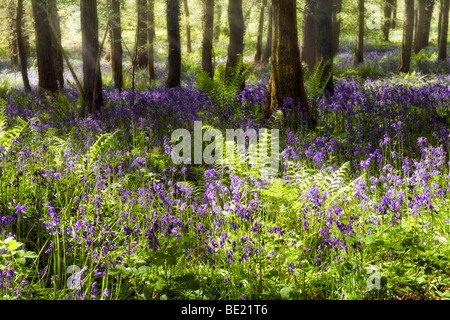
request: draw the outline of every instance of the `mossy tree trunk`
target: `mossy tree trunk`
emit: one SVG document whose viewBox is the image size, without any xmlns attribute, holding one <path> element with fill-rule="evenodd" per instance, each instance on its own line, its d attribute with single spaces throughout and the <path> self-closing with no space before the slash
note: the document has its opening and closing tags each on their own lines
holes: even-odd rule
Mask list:
<svg viewBox="0 0 450 320">
<path fill-rule="evenodd" d="M 296 0 L 272 0 L 273 14 L 272 59 L 271 75 L 269 83 L 268 97 L 266 108 L 266 117 L 270 117 L 275 111 L 283 107 L 286 98 L 291 98 L 296 102 L 301 103 L 301 114 L 294 114 L 296 121 L 312 124 L 314 120 L 310 112 L 305 89 L 298 42 L 296 11 Z"/>
<path fill-rule="evenodd" d="M 123 57 L 122 40 L 121 19 L 120 0 L 108 0 L 109 11 L 110 31 L 110 57 L 111 67 L 114 84 L 115 89 L 119 90 L 123 90 Z"/>
<path fill-rule="evenodd" d="M 23 18 L 23 0 L 18 0 L 17 9 L 16 22 L 17 38 L 17 42 L 19 57 L 21 68 L 21 73 L 24 85 L 25 91 L 30 93 L 31 88 L 28 77 L 27 68 L 27 54 L 24 42 L 23 35 L 23 30 L 22 26 Z"/>
<path fill-rule="evenodd" d="M 180 4 L 179 0 L 167 0 L 167 26 L 169 46 L 168 59 L 168 75 L 166 84 L 168 88 L 172 88 L 180 86 L 181 66 L 181 52 L 180 29 L 179 23 L 180 11 Z"/>
<path fill-rule="evenodd" d="M 92 114 L 100 109 L 103 103 L 102 88 L 102 82 L 99 57 L 100 52 L 99 43 L 98 18 L 97 11 L 97 0 L 81 0 L 80 3 L 81 28 L 82 38 L 82 49 L 83 71 L 83 84 L 84 96 L 85 112 L 88 114 Z"/>
<path fill-rule="evenodd" d="M 214 0 L 202 0 L 203 4 L 203 9 L 202 26 L 203 30 L 202 45 L 202 67 L 205 72 L 212 78 L 214 74 L 213 63 L 212 59 L 213 47 L 213 39 L 214 17 Z"/>
<path fill-rule="evenodd" d="M 309 69 L 312 70 L 314 69 L 316 62 L 316 20 L 317 0 L 306 0 L 304 9 L 302 29 L 302 37 L 301 41 L 300 50 L 301 60 L 306 63 Z"/>
<path fill-rule="evenodd" d="M 401 54 L 401 60 L 399 70 L 399 72 L 404 73 L 408 73 L 410 69 L 410 63 L 412 51 L 413 36 L 414 28 L 414 17 L 415 13 L 414 6 L 414 0 L 405 0 L 405 19 L 403 31 L 403 36 Z"/>
<path fill-rule="evenodd" d="M 358 18 L 357 33 L 355 50 L 354 63 L 355 66 L 363 62 L 364 60 L 363 54 L 364 50 L 364 32 L 365 22 L 364 18 L 365 10 L 364 0 L 358 0 Z"/>
<path fill-rule="evenodd" d="M 32 7 L 35 24 L 36 53 L 37 57 L 38 75 L 38 84 L 39 90 L 54 92 L 58 91 L 58 86 L 57 81 L 53 56 L 51 31 L 49 21 L 47 1 L 43 0 L 32 0 Z"/>
</svg>

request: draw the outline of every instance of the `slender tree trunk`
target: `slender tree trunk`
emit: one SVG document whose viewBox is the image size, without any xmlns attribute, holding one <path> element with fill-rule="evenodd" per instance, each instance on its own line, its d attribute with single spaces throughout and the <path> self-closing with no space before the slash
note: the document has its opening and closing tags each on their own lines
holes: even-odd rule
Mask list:
<svg viewBox="0 0 450 320">
<path fill-rule="evenodd" d="M 7 18 L 9 33 L 8 43 L 11 63 L 14 67 L 18 65 L 19 61 L 17 42 L 17 31 L 16 26 L 17 24 L 15 20 L 17 10 L 15 4 L 13 0 L 10 0 L 7 4 L 6 8 L 7 12 Z"/>
<path fill-rule="evenodd" d="M 265 7 L 267 4 L 267 0 L 262 0 L 261 3 L 260 13 L 258 27 L 258 33 L 257 37 L 256 50 L 254 58 L 254 63 L 259 63 L 261 59 L 262 53 L 262 42 L 264 23 L 264 15 Z"/>
<path fill-rule="evenodd" d="M 339 42 L 341 26 L 341 21 L 342 20 L 338 19 L 338 14 L 341 12 L 342 8 L 342 0 L 333 0 L 332 22 L 333 42 L 333 57 L 337 55 L 339 48 Z"/>
<path fill-rule="evenodd" d="M 202 26 L 203 30 L 202 47 L 202 68 L 212 79 L 214 74 L 212 57 L 213 43 L 214 14 L 214 0 L 202 0 L 203 4 L 203 13 Z"/>
<path fill-rule="evenodd" d="M 415 14 L 414 5 L 414 0 L 405 0 L 405 21 L 403 31 L 403 37 L 401 55 L 401 60 L 399 70 L 399 72 L 408 73 L 410 69 L 410 64 L 412 48 L 413 37 L 414 27 L 414 12 Z"/>
<path fill-rule="evenodd" d="M 147 67 L 148 63 L 148 58 L 147 53 L 148 55 L 147 40 L 147 19 L 148 21 L 147 12 L 147 0 L 137 0 L 137 50 L 136 63 L 136 67 L 143 68 Z"/>
<path fill-rule="evenodd" d="M 192 53 L 191 40 L 191 33 L 190 16 L 188 4 L 188 2 L 187 0 L 183 0 L 184 10 L 185 14 L 186 30 L 186 41 L 187 51 L 188 53 Z"/>
<path fill-rule="evenodd" d="M 27 68 L 27 57 L 24 44 L 22 28 L 23 16 L 23 0 L 18 0 L 16 20 L 17 39 L 18 51 L 20 60 L 22 79 L 23 79 L 24 87 L 26 92 L 30 92 L 31 89 L 28 77 Z"/>
<path fill-rule="evenodd" d="M 426 5 L 425 0 L 423 0 L 416 2 L 418 3 L 418 7 L 416 9 L 416 18 L 417 16 L 415 32 L 414 45 L 414 53 L 418 54 L 417 53 L 424 48 L 423 43 L 424 45 L 425 37 L 425 33 L 424 33 L 426 26 Z"/>
<path fill-rule="evenodd" d="M 383 2 L 384 6 L 384 21 L 382 31 L 382 36 L 384 41 L 389 41 L 389 37 L 390 29 L 393 25 L 393 17 L 392 19 L 393 14 L 394 0 L 386 0 Z"/>
<path fill-rule="evenodd" d="M 269 83 L 268 97 L 266 109 L 266 117 L 270 117 L 273 113 L 284 105 L 286 98 L 291 98 L 296 102 L 301 103 L 302 110 L 300 114 L 291 115 L 297 118 L 294 122 L 298 123 L 300 121 L 304 123 L 313 124 L 314 120 L 310 112 L 305 89 L 298 42 L 297 24 L 296 15 L 296 0 L 275 0 L 272 2 L 273 12 L 273 31 L 272 64 L 271 75 Z"/>
<path fill-rule="evenodd" d="M 181 52 L 180 29 L 179 25 L 180 9 L 180 4 L 179 0 L 167 0 L 167 26 L 169 46 L 168 61 L 168 70 L 167 87 L 172 88 L 180 86 L 181 66 Z"/>
<path fill-rule="evenodd" d="M 110 44 L 111 42 L 110 53 L 111 67 L 114 84 L 114 88 L 119 90 L 123 90 L 123 62 L 122 64 L 123 55 L 121 30 L 120 5 L 120 0 L 108 0 L 109 9 L 110 29 Z"/>
<path fill-rule="evenodd" d="M 52 40 L 51 31 L 49 23 L 49 18 L 47 14 L 47 4 L 45 0 L 32 0 L 32 6 L 34 19 L 35 23 L 37 64 L 38 66 L 38 74 L 39 82 L 38 84 L 39 90 L 43 90 L 52 92 L 56 92 L 58 88 L 54 63 L 53 59 Z"/>
<path fill-rule="evenodd" d="M 273 21 L 272 16 L 273 9 L 272 11 L 272 6 L 269 2 L 268 8 L 269 7 L 268 21 L 267 36 L 265 47 L 261 60 L 262 65 L 263 64 L 267 64 L 270 58 L 271 58 L 272 50 L 272 37 Z"/>
<path fill-rule="evenodd" d="M 214 30 L 214 41 L 218 41 L 220 36 L 221 30 L 221 20 L 222 10 L 221 1 L 219 0 L 220 1 L 216 1 L 215 5 L 216 19 Z"/>
<path fill-rule="evenodd" d="M 333 76 L 332 77 L 333 69 L 333 33 L 332 20 L 333 0 L 317 0 L 317 31 L 316 52 L 317 60 L 322 62 L 323 66 L 323 71 L 322 82 L 325 86 L 325 91 L 332 96 L 334 93 Z"/>
<path fill-rule="evenodd" d="M 394 29 L 397 27 L 397 13 L 398 5 L 397 0 L 394 0 L 393 3 L 393 17 L 392 21 L 391 28 Z"/>
<path fill-rule="evenodd" d="M 316 20 L 317 0 L 306 0 L 305 3 L 304 13 L 303 17 L 302 34 L 300 49 L 301 60 L 307 64 L 309 70 L 313 70 L 315 68 L 316 60 Z"/>
<path fill-rule="evenodd" d="M 229 0 L 228 12 L 228 16 L 230 29 L 230 37 L 228 49 L 228 56 L 226 66 L 226 76 L 228 77 L 231 73 L 233 68 L 238 62 L 240 55 L 242 59 L 242 56 L 244 48 L 244 33 L 245 27 L 244 22 L 244 18 L 242 10 L 242 0 Z"/>
<path fill-rule="evenodd" d="M 356 44 L 354 60 L 354 64 L 355 66 L 363 62 L 364 60 L 363 54 L 364 50 L 364 33 L 365 21 L 364 17 L 365 11 L 364 4 L 364 0 L 358 0 L 358 22 L 357 33 Z"/>
<path fill-rule="evenodd" d="M 61 90 L 64 86 L 64 62 L 62 53 L 60 45 L 61 43 L 61 37 L 60 20 L 57 7 L 56 0 L 48 0 L 48 12 L 49 10 L 51 28 L 55 31 L 51 33 L 52 37 L 52 43 L 53 59 L 55 67 L 56 77 L 58 84 L 58 86 Z"/>
<path fill-rule="evenodd" d="M 442 0 L 441 5 L 441 15 L 440 22 L 441 20 L 440 29 L 440 33 L 438 47 L 438 59 L 442 61 L 446 60 L 447 58 L 447 40 L 448 34 L 449 14 L 450 0 Z"/>
<path fill-rule="evenodd" d="M 148 81 L 150 82 L 154 80 L 155 80 L 154 54 L 154 49 L 155 29 L 155 25 L 154 4 L 154 0 L 148 0 L 148 32 L 147 36 L 148 38 Z"/>
<path fill-rule="evenodd" d="M 82 49 L 83 71 L 83 81 L 85 110 L 88 114 L 92 114 L 96 111 L 100 109 L 103 102 L 102 89 L 102 82 L 100 68 L 99 49 L 97 5 L 97 0 L 81 0 L 80 5 L 81 26 L 82 38 Z"/>
<path fill-rule="evenodd" d="M 435 3 L 435 0 L 426 0 L 425 13 L 425 26 L 424 30 L 423 45 L 422 43 L 423 48 L 428 47 L 429 43 L 430 30 L 433 11 Z"/>
</svg>

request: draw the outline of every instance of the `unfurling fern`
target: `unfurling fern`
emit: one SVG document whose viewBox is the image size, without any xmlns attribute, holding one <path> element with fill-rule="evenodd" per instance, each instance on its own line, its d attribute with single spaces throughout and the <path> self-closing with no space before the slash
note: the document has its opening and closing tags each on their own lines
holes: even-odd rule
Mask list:
<svg viewBox="0 0 450 320">
<path fill-rule="evenodd" d="M 314 187 L 323 193 L 327 192 L 327 199 L 325 205 L 327 207 L 333 204 L 336 199 L 347 193 L 350 193 L 356 182 L 364 177 L 364 175 L 357 178 L 349 182 L 349 177 L 350 173 L 348 168 L 350 163 L 346 162 L 337 170 L 331 174 L 301 167 L 294 167 L 286 171 L 286 180 L 278 179 L 270 184 L 268 189 L 264 190 L 263 194 L 289 207 L 298 212 L 304 204 L 303 197 L 308 190 Z"/>
<path fill-rule="evenodd" d="M 325 87 L 329 80 L 332 75 L 331 71 L 328 75 L 324 75 L 325 64 L 318 62 L 313 70 L 309 70 L 308 67 L 304 68 L 305 72 L 305 88 L 307 93 L 309 97 L 314 98 L 323 94 L 325 89 Z"/>
<path fill-rule="evenodd" d="M 236 99 L 241 90 L 241 87 L 244 82 L 248 72 L 248 69 L 244 68 L 242 58 L 240 58 L 232 70 L 229 76 L 225 76 L 224 72 L 217 68 L 212 80 L 206 72 L 202 71 L 197 75 L 197 86 L 212 100 L 213 104 L 223 110 L 227 105 L 232 107 L 236 111 L 239 105 L 236 103 Z"/>
<path fill-rule="evenodd" d="M 111 143 L 118 132 L 122 131 L 123 130 L 118 130 L 113 133 L 108 133 L 102 134 L 97 137 L 97 141 L 91 146 L 86 156 L 82 156 L 83 162 L 87 162 L 88 168 L 90 168 L 97 160 L 98 155 L 108 147 L 110 147 Z"/>
<path fill-rule="evenodd" d="M 0 99 L 0 144 L 7 153 L 12 144 L 20 135 L 28 123 L 18 117 L 18 121 L 22 123 L 6 130 L 7 121 L 6 116 L 6 102 L 2 99 Z"/>
</svg>

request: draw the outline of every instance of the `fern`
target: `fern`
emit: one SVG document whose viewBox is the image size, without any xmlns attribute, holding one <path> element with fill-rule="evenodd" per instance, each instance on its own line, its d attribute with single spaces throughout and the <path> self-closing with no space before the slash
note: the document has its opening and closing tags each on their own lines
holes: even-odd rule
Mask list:
<svg viewBox="0 0 450 320">
<path fill-rule="evenodd" d="M 18 116 L 17 120 L 22 123 L 11 128 L 7 129 L 6 106 L 6 102 L 2 99 L 0 99 L 0 144 L 6 152 L 8 152 L 13 143 L 20 135 L 26 127 L 28 123 L 23 120 Z"/>
<path fill-rule="evenodd" d="M 102 134 L 97 137 L 97 141 L 91 146 L 88 152 L 85 156 L 82 157 L 83 161 L 88 163 L 88 168 L 89 168 L 94 164 L 97 159 L 99 154 L 103 151 L 107 149 L 107 147 L 110 147 L 111 143 L 118 132 L 120 132 L 123 130 L 118 130 L 113 133 L 108 133 Z"/>
<path fill-rule="evenodd" d="M 324 93 L 325 87 L 332 75 L 331 71 L 328 75 L 324 75 L 324 70 L 325 66 L 322 62 L 318 62 L 315 66 L 313 70 L 309 70 L 306 66 L 305 71 L 305 87 L 306 91 L 310 97 L 316 97 L 321 95 Z"/>
<path fill-rule="evenodd" d="M 248 68 L 244 68 L 242 58 L 240 58 L 232 70 L 232 71 L 228 77 L 224 75 L 226 74 L 219 68 L 216 69 L 213 79 L 210 78 L 207 73 L 203 71 L 199 72 L 196 79 L 197 81 L 197 85 L 211 100 L 215 106 L 222 110 L 228 106 L 232 107 L 235 112 L 239 112 L 239 104 L 235 102 L 238 95 L 239 95 L 242 83 L 243 84 L 248 73 Z"/>
</svg>

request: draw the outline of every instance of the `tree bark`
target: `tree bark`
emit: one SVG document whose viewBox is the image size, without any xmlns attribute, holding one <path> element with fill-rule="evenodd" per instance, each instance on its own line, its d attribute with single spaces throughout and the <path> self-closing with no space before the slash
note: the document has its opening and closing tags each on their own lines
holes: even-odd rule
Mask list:
<svg viewBox="0 0 450 320">
<path fill-rule="evenodd" d="M 147 0 L 137 0 L 137 43 L 136 67 L 143 68 L 147 67 L 148 63 L 147 34 L 147 19 L 148 21 L 147 12 Z"/>
<path fill-rule="evenodd" d="M 408 73 L 410 69 L 410 64 L 412 48 L 413 37 L 414 27 L 414 12 L 415 14 L 414 5 L 414 0 L 405 0 L 405 21 L 403 31 L 403 37 L 401 55 L 401 60 L 399 70 L 399 72 L 404 73 Z"/>
<path fill-rule="evenodd" d="M 180 29 L 179 25 L 180 9 L 180 5 L 179 0 L 167 0 L 167 26 L 169 46 L 168 59 L 168 74 L 166 86 L 170 88 L 178 87 L 180 85 L 181 67 L 181 52 Z"/>
<path fill-rule="evenodd" d="M 426 26 L 426 9 L 425 11 L 426 5 L 425 0 L 421 0 L 423 1 L 417 1 L 418 5 L 416 9 L 416 17 L 417 19 L 415 25 L 414 51 L 415 55 L 416 54 L 425 47 L 423 45 L 425 40 L 424 37 L 425 37 L 425 33 L 424 33 Z"/>
<path fill-rule="evenodd" d="M 238 62 L 240 56 L 242 60 L 242 58 L 244 47 L 244 32 L 245 28 L 244 19 L 242 8 L 242 0 L 229 0 L 228 12 L 228 16 L 230 29 L 230 36 L 228 50 L 228 56 L 226 66 L 226 77 L 230 76 L 234 67 Z"/>
<path fill-rule="evenodd" d="M 384 6 L 383 10 L 384 12 L 384 21 L 382 31 L 382 36 L 384 41 L 389 41 L 389 36 L 390 30 L 393 26 L 393 14 L 394 0 L 386 0 L 383 2 Z"/>
<path fill-rule="evenodd" d="M 38 86 L 40 91 L 44 90 L 45 91 L 56 92 L 58 88 L 54 63 L 53 59 L 52 40 L 51 31 L 49 23 L 49 18 L 47 14 L 47 4 L 45 0 L 32 0 L 32 5 L 35 27 L 36 50 L 38 71 Z"/>
<path fill-rule="evenodd" d="M 440 29 L 440 33 L 438 43 L 438 59 L 444 62 L 447 58 L 447 43 L 448 31 L 448 27 L 450 0 L 441 0 L 441 6 Z"/>
<path fill-rule="evenodd" d="M 262 53 L 262 42 L 264 23 L 264 15 L 265 7 L 267 4 L 267 0 L 262 0 L 261 3 L 260 13 L 258 27 L 258 33 L 257 38 L 256 49 L 255 53 L 254 60 L 255 63 L 259 63 L 261 59 Z"/>
<path fill-rule="evenodd" d="M 14 5 L 15 4 L 13 0 L 10 0 L 6 7 L 7 12 L 8 30 L 10 34 L 8 40 L 10 58 L 12 66 L 17 66 L 19 62 L 19 58 L 17 42 L 17 27 L 16 29 L 17 24 L 15 20 L 17 9 Z"/>
<path fill-rule="evenodd" d="M 84 98 L 85 110 L 88 114 L 92 114 L 96 111 L 100 109 L 103 102 L 102 89 L 102 83 L 99 56 L 98 22 L 97 7 L 97 0 L 81 0 L 80 6 L 82 41 L 83 78 Z"/>
<path fill-rule="evenodd" d="M 220 36 L 221 30 L 221 21 L 222 9 L 221 2 L 220 0 L 215 3 L 215 4 L 216 20 L 214 28 L 214 41 L 218 41 Z"/>
<path fill-rule="evenodd" d="M 266 65 L 271 57 L 272 51 L 272 40 L 273 18 L 272 20 L 273 14 L 272 6 L 269 2 L 268 24 L 267 32 L 267 36 L 265 48 L 261 59 L 261 63 Z"/>
<path fill-rule="evenodd" d="M 296 102 L 301 103 L 302 110 L 300 114 L 293 114 L 297 118 L 295 122 L 301 121 L 310 124 L 314 123 L 314 119 L 310 113 L 304 84 L 303 74 L 298 43 L 297 23 L 296 16 L 296 0 L 272 0 L 273 14 L 273 30 L 272 65 L 267 104 L 266 107 L 266 117 L 270 117 L 273 113 L 284 105 L 286 98 L 291 98 Z"/>
<path fill-rule="evenodd" d="M 51 32 L 52 40 L 53 61 L 55 66 L 56 77 L 58 84 L 59 89 L 62 89 L 64 86 L 64 62 L 60 44 L 61 44 L 61 37 L 60 20 L 57 7 L 56 0 L 48 0 L 48 8 L 50 19 L 51 27 L 55 32 Z"/>
<path fill-rule="evenodd" d="M 315 68 L 316 60 L 316 20 L 317 0 L 306 0 L 304 10 L 302 30 L 302 37 L 301 41 L 300 50 L 301 60 L 307 64 L 309 70 L 313 70 Z"/>
<path fill-rule="evenodd" d="M 334 93 L 333 76 L 332 77 L 333 67 L 333 33 L 332 20 L 333 0 L 317 0 L 317 30 L 316 53 L 317 61 L 321 61 L 323 68 L 322 82 L 324 85 L 325 91 L 332 96 Z"/>
<path fill-rule="evenodd" d="M 202 45 L 202 68 L 212 79 L 214 74 L 212 57 L 213 45 L 213 39 L 214 17 L 214 0 L 203 0 L 203 13 L 202 26 L 203 30 Z"/>
<path fill-rule="evenodd" d="M 148 0 L 148 31 L 147 35 L 148 39 L 148 81 L 151 82 L 155 80 L 154 54 L 154 49 L 155 29 L 155 25 L 154 4 L 154 0 Z"/>
<path fill-rule="evenodd" d="M 332 22 L 333 42 L 333 57 L 337 55 L 339 48 L 339 42 L 341 26 L 341 20 L 336 16 L 341 12 L 342 8 L 342 0 L 333 0 Z"/>
<path fill-rule="evenodd" d="M 192 53 L 191 38 L 191 33 L 190 16 L 188 4 L 187 0 L 183 0 L 184 10 L 185 14 L 186 30 L 186 41 L 187 51 L 188 53 Z"/>
<path fill-rule="evenodd" d="M 431 24 L 432 16 L 435 3 L 435 0 L 426 0 L 425 13 L 425 26 L 424 30 L 423 45 L 422 43 L 423 48 L 428 47 L 429 43 L 429 39 Z"/>
<path fill-rule="evenodd" d="M 22 79 L 23 79 L 24 87 L 26 92 L 30 92 L 31 89 L 28 77 L 27 68 L 27 57 L 23 37 L 22 27 L 23 17 L 23 0 L 18 0 L 16 20 L 17 40 L 18 51 L 20 60 Z"/>
<path fill-rule="evenodd" d="M 120 16 L 121 12 L 120 7 L 120 0 L 108 0 L 109 9 L 110 29 L 110 41 L 111 45 L 110 50 L 110 58 L 112 74 L 114 82 L 114 88 L 120 91 L 123 89 L 123 61 L 122 63 L 123 55 L 121 29 L 121 20 Z"/>
<path fill-rule="evenodd" d="M 356 44 L 354 60 L 354 64 L 355 66 L 363 62 L 364 60 L 363 54 L 364 50 L 364 33 L 365 21 L 364 17 L 365 11 L 364 4 L 364 0 L 358 0 L 358 22 L 357 31 Z"/>
<path fill-rule="evenodd" d="M 393 0 L 392 17 L 393 15 L 391 26 L 392 30 L 393 29 L 397 27 L 397 0 Z"/>
</svg>

